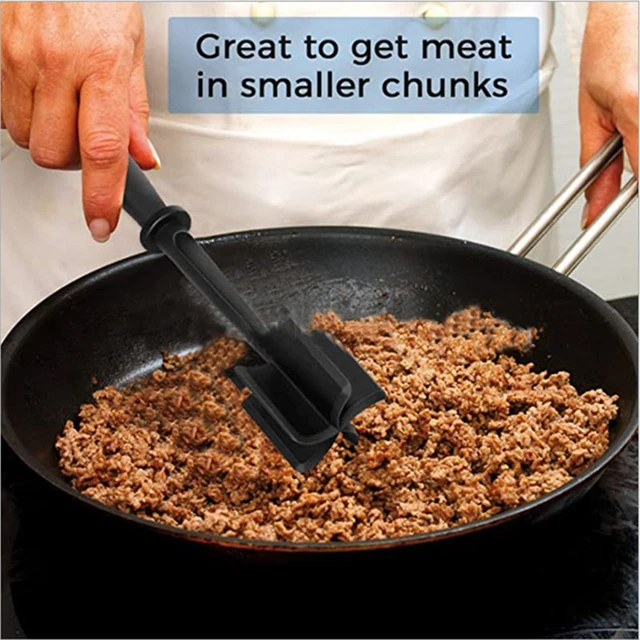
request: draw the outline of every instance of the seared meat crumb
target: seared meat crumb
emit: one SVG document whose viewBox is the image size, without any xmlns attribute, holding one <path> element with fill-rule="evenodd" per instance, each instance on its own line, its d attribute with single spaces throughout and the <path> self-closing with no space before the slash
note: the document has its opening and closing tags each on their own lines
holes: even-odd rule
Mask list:
<svg viewBox="0 0 640 640">
<path fill-rule="evenodd" d="M 77 426 L 69 420 L 57 441 L 61 469 L 76 489 L 103 503 L 138 516 L 185 529 L 253 539 L 321 542 L 381 539 L 440 530 L 481 519 L 535 499 L 565 484 L 599 458 L 608 447 L 608 424 L 617 415 L 616 397 L 594 389 L 579 395 L 566 373 L 534 372 L 532 364 L 518 363 L 513 355 L 526 353 L 533 345 L 537 331 L 517 329 L 474 307 L 453 314 L 442 323 L 426 320 L 398 321 L 387 314 L 348 322 L 331 313 L 314 316 L 311 326 L 334 335 L 378 382 L 387 394 L 386 400 L 366 410 L 354 420 L 361 441 L 355 447 L 340 437 L 324 459 L 307 476 L 293 470 L 240 406 L 244 396 L 223 373 L 245 353 L 244 343 L 222 336 L 197 353 L 181 357 L 167 355 L 160 370 L 124 389 L 109 387 L 94 392 L 94 403 L 81 406 Z"/>
</svg>

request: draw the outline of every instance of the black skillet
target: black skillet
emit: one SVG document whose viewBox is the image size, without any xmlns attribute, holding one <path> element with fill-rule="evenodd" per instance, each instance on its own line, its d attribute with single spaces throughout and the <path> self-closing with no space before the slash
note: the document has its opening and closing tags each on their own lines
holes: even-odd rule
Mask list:
<svg viewBox="0 0 640 640">
<path fill-rule="evenodd" d="M 245 557 L 261 552 L 286 558 L 299 553 L 374 551 L 416 545 L 433 545 L 452 538 L 473 540 L 478 536 L 511 530 L 506 525 L 532 524 L 563 510 L 583 496 L 598 480 L 605 469 L 631 439 L 637 427 L 637 338 L 622 317 L 597 295 L 557 271 L 513 254 L 524 254 L 601 170 L 621 149 L 619 137 L 611 141 L 541 215 L 535 235 L 525 231 L 509 253 L 473 243 L 426 234 L 372 228 L 336 227 L 285 228 L 230 234 L 203 240 L 202 245 L 265 320 L 276 319 L 279 308 L 286 303 L 298 322 L 305 323 L 313 312 L 332 309 L 347 319 L 388 311 L 399 318 L 426 317 L 441 320 L 452 312 L 475 304 L 519 326 L 542 328 L 541 338 L 531 357 L 537 369 L 569 371 L 579 392 L 594 387 L 619 396 L 619 415 L 611 427 L 611 443 L 607 452 L 584 473 L 546 496 L 483 521 L 423 535 L 363 542 L 311 544 L 243 540 L 195 533 L 143 520 L 103 505 L 75 491 L 58 472 L 54 441 L 67 419 L 76 415 L 79 405 L 89 401 L 96 385 L 121 385 L 160 366 L 162 351 L 182 353 L 204 345 L 222 331 L 217 315 L 165 257 L 147 254 L 131 257 L 90 274 L 57 291 L 25 316 L 2 344 L 2 438 L 26 465 L 79 506 L 146 533 L 168 534 L 186 542 Z M 554 267 L 569 272 L 604 230 L 636 198 L 637 182 L 629 181 L 595 226 L 583 234 Z"/>
</svg>

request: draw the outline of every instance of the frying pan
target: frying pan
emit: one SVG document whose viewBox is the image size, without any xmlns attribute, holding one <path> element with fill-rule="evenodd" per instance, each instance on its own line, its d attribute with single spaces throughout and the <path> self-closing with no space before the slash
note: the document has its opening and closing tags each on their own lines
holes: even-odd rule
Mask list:
<svg viewBox="0 0 640 640">
<path fill-rule="evenodd" d="M 622 317 L 601 298 L 565 275 L 575 267 L 607 228 L 637 196 L 637 181 L 630 181 L 593 226 L 577 240 L 551 269 L 523 257 L 602 169 L 621 151 L 620 137 L 616 136 L 587 164 L 507 252 L 474 243 L 427 234 L 385 229 L 346 227 L 285 228 L 235 233 L 200 240 L 201 244 L 266 321 L 275 320 L 282 304 L 304 325 L 314 312 L 332 309 L 345 318 L 356 318 L 387 311 L 400 319 L 422 317 L 440 320 L 455 311 L 475 304 L 516 325 L 543 329 L 536 348 L 528 356 L 539 370 L 568 370 L 579 393 L 594 387 L 619 396 L 619 415 L 612 425 L 609 450 L 587 470 L 562 487 L 534 501 L 484 520 L 438 532 L 384 540 L 316 544 L 243 540 L 191 532 L 137 518 L 101 504 L 75 491 L 59 473 L 54 443 L 66 420 L 77 415 L 80 404 L 90 402 L 95 383 L 120 386 L 161 366 L 161 352 L 184 353 L 201 347 L 225 330 L 217 315 L 165 257 L 147 254 L 131 257 L 84 276 L 48 297 L 21 320 L 2 344 L 2 433 L 4 441 L 26 465 L 74 504 L 145 533 L 164 534 L 232 555 L 272 554 L 287 557 L 328 552 L 341 554 L 437 544 L 451 538 L 461 540 L 518 525 L 537 522 L 567 508 L 589 490 L 633 436 L 637 427 L 637 338 Z"/>
</svg>

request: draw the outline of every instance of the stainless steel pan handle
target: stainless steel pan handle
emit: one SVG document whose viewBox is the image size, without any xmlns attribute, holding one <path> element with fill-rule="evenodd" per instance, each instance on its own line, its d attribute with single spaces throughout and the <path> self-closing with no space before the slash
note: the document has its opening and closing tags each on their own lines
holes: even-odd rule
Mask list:
<svg viewBox="0 0 640 640">
<path fill-rule="evenodd" d="M 520 235 L 508 250 L 512 254 L 524 257 L 532 250 L 551 228 L 611 161 L 623 150 L 622 137 L 617 132 L 604 145 L 566 185 L 541 213 Z M 575 241 L 553 265 L 554 270 L 568 276 L 596 245 L 610 227 L 638 196 L 638 181 L 634 176 L 623 187 L 617 195 L 595 221 Z"/>
</svg>

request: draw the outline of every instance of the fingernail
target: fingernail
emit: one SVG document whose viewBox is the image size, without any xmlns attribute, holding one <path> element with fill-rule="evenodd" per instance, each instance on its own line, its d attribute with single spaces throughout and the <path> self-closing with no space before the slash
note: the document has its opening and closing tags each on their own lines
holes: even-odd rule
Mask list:
<svg viewBox="0 0 640 640">
<path fill-rule="evenodd" d="M 158 154 L 152 142 L 148 138 L 148 141 L 149 147 L 154 159 L 155 163 L 154 169 L 159 170 L 161 167 L 161 162 Z"/>
<path fill-rule="evenodd" d="M 581 222 L 581 226 L 582 230 L 585 230 L 587 226 L 588 215 L 589 211 L 589 204 L 590 203 L 586 202 L 585 203 L 582 210 Z"/>
<path fill-rule="evenodd" d="M 100 243 L 103 243 L 110 239 L 111 232 L 111 228 L 109 223 L 106 219 L 100 218 L 92 220 L 89 226 L 89 230 L 94 240 Z"/>
</svg>

